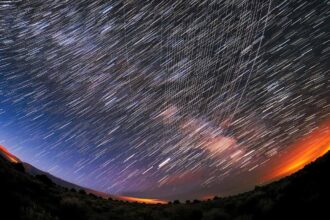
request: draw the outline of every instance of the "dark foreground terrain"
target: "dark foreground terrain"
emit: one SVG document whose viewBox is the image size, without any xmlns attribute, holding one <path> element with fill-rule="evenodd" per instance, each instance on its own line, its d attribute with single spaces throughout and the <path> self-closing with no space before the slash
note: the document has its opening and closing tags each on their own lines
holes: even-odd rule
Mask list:
<svg viewBox="0 0 330 220">
<path fill-rule="evenodd" d="M 197 220 L 201 219 L 210 220 L 215 219 L 220 220 L 233 219 L 237 220 L 260 219 L 329 219 L 330 213 L 329 207 L 330 189 L 330 152 L 298 172 L 281 180 L 262 187 L 256 187 L 253 191 L 226 198 L 214 198 L 213 200 L 201 202 L 197 200 L 181 204 L 177 201 L 166 205 L 148 205 L 103 199 L 91 194 L 86 194 L 84 190 L 77 191 L 73 189 L 68 189 L 55 184 L 45 175 L 38 175 L 34 176 L 27 174 L 21 163 L 12 163 L 0 155 L 0 220 L 17 220 L 21 219 L 32 220 L 45 220 L 66 219 L 79 220 L 90 219 L 105 220 L 109 219 L 140 220 L 148 219 L 161 220 Z"/>
</svg>

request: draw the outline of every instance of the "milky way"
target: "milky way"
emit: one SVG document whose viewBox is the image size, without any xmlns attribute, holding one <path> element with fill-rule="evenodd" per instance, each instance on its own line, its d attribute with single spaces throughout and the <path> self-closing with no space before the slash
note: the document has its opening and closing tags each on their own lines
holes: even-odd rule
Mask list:
<svg viewBox="0 0 330 220">
<path fill-rule="evenodd" d="M 171 199 L 178 198 L 190 198 L 241 191 L 257 183 L 258 174 L 272 157 L 284 151 L 300 137 L 315 130 L 320 123 L 330 116 L 330 1 L 240 1 L 236 0 L 172 1 L 79 1 L 34 0 L 30 1 L 4 1 L 0 3 L 0 142 L 21 158 L 40 168 L 67 180 L 98 190 L 114 194 Z"/>
</svg>

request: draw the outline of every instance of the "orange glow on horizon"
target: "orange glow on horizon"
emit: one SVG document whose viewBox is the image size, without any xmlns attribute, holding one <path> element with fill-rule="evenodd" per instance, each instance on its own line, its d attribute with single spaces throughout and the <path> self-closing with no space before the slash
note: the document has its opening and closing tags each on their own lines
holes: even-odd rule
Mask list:
<svg viewBox="0 0 330 220">
<path fill-rule="evenodd" d="M 205 195 L 201 197 L 201 200 L 204 201 L 215 199 L 213 198 L 216 196 L 212 195 Z"/>
<path fill-rule="evenodd" d="M 3 152 L 4 156 L 6 156 L 9 161 L 10 159 L 10 162 L 15 163 L 19 163 L 20 161 L 17 157 L 10 153 L 6 148 L 1 145 L 0 146 L 0 152 Z"/>
<path fill-rule="evenodd" d="M 328 120 L 322 124 L 316 129 L 312 132 L 303 137 L 287 149 L 289 150 L 286 153 L 282 154 L 278 157 L 274 158 L 273 163 L 276 163 L 268 172 L 262 179 L 263 182 L 271 181 L 291 174 L 301 169 L 306 165 L 310 163 L 318 158 L 322 156 L 330 150 L 330 120 Z"/>
<path fill-rule="evenodd" d="M 128 201 L 130 202 L 134 202 L 150 204 L 167 204 L 168 202 L 163 200 L 157 199 L 140 198 L 124 196 L 118 196 L 117 199 L 122 200 Z"/>
</svg>

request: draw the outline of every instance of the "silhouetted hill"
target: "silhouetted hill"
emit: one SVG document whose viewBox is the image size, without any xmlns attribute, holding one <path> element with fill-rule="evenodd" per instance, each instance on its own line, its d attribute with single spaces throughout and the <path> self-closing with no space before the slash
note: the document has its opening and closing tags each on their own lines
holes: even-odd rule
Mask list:
<svg viewBox="0 0 330 220">
<path fill-rule="evenodd" d="M 53 182 L 58 185 L 69 189 L 73 189 L 78 190 L 76 191 L 83 190 L 87 192 L 87 193 L 91 193 L 97 196 L 100 196 L 106 198 L 112 197 L 113 198 L 117 198 L 116 196 L 93 190 L 64 180 L 53 175 L 47 172 L 41 170 L 28 163 L 22 161 L 14 155 L 9 152 L 6 148 L 0 145 L 0 156 L 1 156 L 7 160 L 15 163 L 17 162 L 22 164 L 25 171 L 27 173 L 33 176 L 41 175 L 45 175 L 46 176 Z"/>
<path fill-rule="evenodd" d="M 106 198 L 113 197 L 111 198 L 116 198 L 116 196 L 100 192 L 84 187 L 78 185 L 64 180 L 55 176 L 49 173 L 38 169 L 29 163 L 23 162 L 23 165 L 27 173 L 33 175 L 31 176 L 41 175 L 45 175 L 56 184 L 66 188 L 73 189 L 78 190 L 76 191 L 83 190 L 87 192 L 87 193 L 91 193 L 97 196 L 100 196 Z"/>
<path fill-rule="evenodd" d="M 30 164 L 24 162 L 23 165 L 25 169 L 26 172 L 34 176 L 39 175 L 45 175 L 49 177 L 55 184 L 71 189 L 72 188 L 77 190 L 84 189 L 84 190 L 86 189 L 82 187 L 72 183 L 66 181 L 52 175 L 48 173 L 38 169 Z"/>
<path fill-rule="evenodd" d="M 47 175 L 39 174 L 33 176 L 25 172 L 24 166 L 19 162 L 15 164 L 0 154 L 0 179 L 1 219 L 23 219 L 28 220 L 45 219 L 96 219 L 100 220 L 113 219 L 147 219 L 164 220 L 185 219 L 190 220 L 233 219 L 237 220 L 250 219 L 328 219 L 328 201 L 330 194 L 330 180 L 329 176 L 330 160 L 330 152 L 298 172 L 290 176 L 262 187 L 256 187 L 255 190 L 234 196 L 202 202 L 197 200 L 181 204 L 177 201 L 167 205 L 149 205 L 109 200 L 82 191 L 71 190 L 55 184 Z"/>
</svg>

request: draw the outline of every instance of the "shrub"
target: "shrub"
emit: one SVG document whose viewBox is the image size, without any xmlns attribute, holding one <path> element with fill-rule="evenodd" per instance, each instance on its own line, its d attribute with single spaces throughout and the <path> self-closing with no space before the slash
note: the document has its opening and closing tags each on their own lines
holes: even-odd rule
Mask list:
<svg viewBox="0 0 330 220">
<path fill-rule="evenodd" d="M 82 201 L 77 198 L 73 197 L 66 197 L 64 198 L 63 198 L 60 204 L 60 217 L 64 220 L 70 220 L 74 219 L 85 220 L 89 219 L 89 209 Z"/>
<path fill-rule="evenodd" d="M 174 199 L 173 204 L 180 204 L 180 201 L 179 200 L 175 200 Z"/>
<path fill-rule="evenodd" d="M 43 174 L 39 175 L 34 176 L 40 181 L 45 184 L 49 186 L 54 184 L 51 179 L 47 176 Z"/>
<path fill-rule="evenodd" d="M 86 195 L 86 191 L 82 189 L 80 189 L 79 192 L 80 194 L 85 195 Z"/>
</svg>

